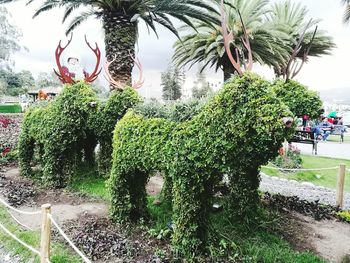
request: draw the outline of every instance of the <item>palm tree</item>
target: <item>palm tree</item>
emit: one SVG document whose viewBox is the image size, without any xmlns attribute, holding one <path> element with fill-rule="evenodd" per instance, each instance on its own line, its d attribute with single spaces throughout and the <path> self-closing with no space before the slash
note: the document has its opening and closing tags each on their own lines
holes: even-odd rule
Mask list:
<svg viewBox="0 0 350 263">
<path fill-rule="evenodd" d="M 342 0 L 342 3 L 345 7 L 345 11 L 343 19 L 343 21 L 345 24 L 349 23 L 350 19 L 350 0 Z"/>
<path fill-rule="evenodd" d="M 241 40 L 243 34 L 243 27 L 237 10 L 239 10 L 245 27 L 248 33 L 254 61 L 271 66 L 276 67 L 287 58 L 290 50 L 287 50 L 280 35 L 285 33 L 267 23 L 266 24 L 264 18 L 269 11 L 268 4 L 269 0 L 251 0 L 247 1 L 237 0 L 229 0 L 225 8 L 227 19 L 228 28 L 233 34 L 234 38 L 231 44 L 231 51 L 237 61 L 237 56 L 242 64 L 243 64 L 247 57 L 247 52 Z M 224 74 L 224 80 L 228 80 L 235 71 L 226 53 L 221 32 L 221 23 L 214 23 L 196 22 L 196 28 L 200 33 L 193 31 L 175 43 L 175 52 L 173 58 L 176 64 L 180 66 L 189 65 L 191 66 L 198 62 L 202 63 L 202 69 L 208 66 L 215 66 L 215 70 L 222 69 Z"/>
<path fill-rule="evenodd" d="M 238 9 L 242 15 L 242 19 L 249 35 L 250 43 L 253 54 L 253 60 L 272 67 L 277 75 L 282 75 L 292 52 L 298 40 L 300 33 L 306 27 L 305 16 L 308 10 L 300 4 L 292 4 L 290 0 L 270 6 L 268 1 L 262 0 L 227 0 L 226 12 L 228 15 L 228 28 L 233 32 L 234 38 L 231 44 L 232 53 L 240 56 L 240 61 L 243 62 L 247 55 L 241 39 L 243 33 L 240 19 L 236 10 Z M 223 69 L 225 81 L 235 72 L 226 54 L 223 42 L 220 23 L 214 24 L 199 22 L 195 26 L 199 32 L 192 32 L 183 36 L 182 41 L 175 42 L 175 52 L 173 58 L 176 64 L 180 66 L 185 65 L 193 65 L 199 62 L 203 63 L 203 69 L 208 66 L 215 66 L 216 70 Z M 329 54 L 330 50 L 335 46 L 330 37 L 326 35 L 324 31 L 317 31 L 316 35 L 310 48 L 309 56 L 320 56 L 325 54 Z M 316 20 L 312 20 L 302 42 L 300 51 L 296 57 L 301 58 L 308 47 L 314 31 L 312 27 L 320 21 Z"/>
<path fill-rule="evenodd" d="M 281 32 L 285 32 L 284 36 L 289 36 L 283 40 L 287 44 L 288 48 L 293 50 L 300 39 L 302 40 L 300 45 L 300 49 L 296 55 L 296 59 L 303 60 L 305 52 L 309 49 L 308 56 L 318 57 L 324 55 L 329 55 L 331 51 L 335 46 L 335 45 L 331 37 L 327 35 L 325 31 L 317 30 L 315 34 L 315 28 L 320 21 L 321 20 L 307 20 L 306 17 L 308 12 L 307 8 L 300 3 L 295 3 L 290 0 L 285 0 L 285 1 L 276 3 L 272 6 L 271 11 L 268 16 L 268 23 L 273 27 L 279 28 Z M 290 56 L 277 67 L 274 67 L 275 74 L 278 76 L 285 76 L 285 69 Z M 304 37 L 301 39 L 301 34 L 305 31 Z"/>
<path fill-rule="evenodd" d="M 197 0 L 45 0 L 39 9 L 35 12 L 34 17 L 45 11 L 60 7 L 65 8 L 63 22 L 77 9 L 82 7 L 86 9 L 80 12 L 76 17 L 71 20 L 66 32 L 67 34 L 74 30 L 76 27 L 89 18 L 92 17 L 102 20 L 103 26 L 105 33 L 105 46 L 107 59 L 111 60 L 116 56 L 115 62 L 111 65 L 110 70 L 113 77 L 123 83 L 130 83 L 133 64 L 132 56 L 134 56 L 135 44 L 138 37 L 138 21 L 142 20 L 146 23 L 147 27 L 151 29 L 157 34 L 155 25 L 158 24 L 168 29 L 178 36 L 178 33 L 170 18 L 174 18 L 183 22 L 194 29 L 193 18 L 202 21 L 216 22 L 216 18 L 213 14 L 218 13 L 207 1 Z M 0 0 L 0 4 L 10 2 L 17 0 Z M 34 2 L 34 0 L 29 0 L 28 3 Z"/>
</svg>

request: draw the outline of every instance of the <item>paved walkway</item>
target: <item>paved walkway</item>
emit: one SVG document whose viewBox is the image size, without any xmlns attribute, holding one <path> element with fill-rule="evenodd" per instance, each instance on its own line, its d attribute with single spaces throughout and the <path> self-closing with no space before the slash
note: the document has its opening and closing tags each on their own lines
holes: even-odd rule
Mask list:
<svg viewBox="0 0 350 263">
<path fill-rule="evenodd" d="M 335 158 L 346 159 L 350 160 L 350 143 L 330 142 L 324 142 L 320 141 L 317 146 L 318 148 L 318 156 L 332 157 Z M 297 146 L 301 151 L 302 154 L 311 155 L 312 153 L 312 144 L 293 143 L 293 145 L 297 145 Z"/>
</svg>

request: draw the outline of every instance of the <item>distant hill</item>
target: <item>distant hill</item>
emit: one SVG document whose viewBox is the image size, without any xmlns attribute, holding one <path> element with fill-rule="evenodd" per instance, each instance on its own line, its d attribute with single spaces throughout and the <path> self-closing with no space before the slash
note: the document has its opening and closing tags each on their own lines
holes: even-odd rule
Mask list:
<svg viewBox="0 0 350 263">
<path fill-rule="evenodd" d="M 320 93 L 321 99 L 325 101 L 332 102 L 337 102 L 341 104 L 346 104 L 350 105 L 350 87 L 346 88 L 341 88 L 326 90 L 321 90 Z"/>
</svg>

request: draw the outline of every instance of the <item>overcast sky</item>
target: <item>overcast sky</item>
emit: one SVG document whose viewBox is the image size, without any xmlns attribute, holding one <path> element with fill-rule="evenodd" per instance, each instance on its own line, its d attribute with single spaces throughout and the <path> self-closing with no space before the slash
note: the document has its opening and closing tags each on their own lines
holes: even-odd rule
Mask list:
<svg viewBox="0 0 350 263">
<path fill-rule="evenodd" d="M 311 58 L 296 79 L 315 90 L 324 90 L 348 87 L 350 93 L 350 74 L 349 70 L 350 52 L 350 27 L 342 24 L 343 8 L 338 0 L 303 0 L 303 4 L 307 6 L 309 10 L 308 18 L 322 18 L 319 28 L 326 31 L 333 37 L 337 47 L 331 56 L 324 56 L 320 58 Z M 12 57 L 15 62 L 15 70 L 30 70 L 35 75 L 42 71 L 50 71 L 55 67 L 54 52 L 58 42 L 61 38 L 65 43 L 67 39 L 64 33 L 67 26 L 61 24 L 63 11 L 55 9 L 44 13 L 32 20 L 32 16 L 40 1 L 35 1 L 31 6 L 25 6 L 25 1 L 20 1 L 6 5 L 12 16 L 12 21 L 21 29 L 23 36 L 20 43 L 30 51 L 23 50 Z M 169 31 L 159 27 L 159 40 L 153 33 L 149 34 L 141 21 L 140 26 L 140 35 L 137 49 L 139 58 L 144 68 L 145 84 L 140 90 L 142 95 L 148 97 L 161 97 L 160 75 L 166 68 L 171 59 L 173 51 L 172 45 L 176 39 Z M 88 40 L 92 43 L 97 41 L 102 51 L 104 48 L 102 24 L 96 20 L 91 19 L 78 27 L 74 34 L 73 40 L 66 54 L 73 52 L 79 54 L 87 70 L 91 72 L 94 65 L 94 55 L 84 43 L 84 34 L 87 34 Z M 222 80 L 222 72 L 215 73 L 209 70 L 207 76 L 210 82 L 219 87 Z M 272 70 L 255 64 L 253 70 L 269 79 L 273 78 Z M 196 67 L 186 75 L 185 93 L 188 93 L 193 84 Z"/>
</svg>

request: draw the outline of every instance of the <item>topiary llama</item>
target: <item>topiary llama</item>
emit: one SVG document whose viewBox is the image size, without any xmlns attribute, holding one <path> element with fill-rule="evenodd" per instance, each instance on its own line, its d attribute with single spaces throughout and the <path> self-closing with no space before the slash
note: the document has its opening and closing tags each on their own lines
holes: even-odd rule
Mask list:
<svg viewBox="0 0 350 263">
<path fill-rule="evenodd" d="M 97 110 L 97 98 L 90 85 L 84 82 L 79 82 L 73 85 L 66 85 L 56 99 L 44 107 L 35 107 L 28 110 L 25 115 L 19 140 L 18 149 L 19 147 L 19 165 L 22 175 L 28 176 L 32 173 L 31 164 L 33 157 L 35 146 L 39 152 L 39 162 L 43 170 L 43 179 L 46 184 L 56 187 L 64 187 L 72 174 L 77 163 L 80 162 L 84 153 L 85 159 L 91 159 L 96 142 L 92 124 Z"/>
<path fill-rule="evenodd" d="M 189 258 L 198 253 L 205 244 L 207 232 L 207 219 L 212 204 L 213 186 L 222 180 L 223 174 L 229 174 L 230 200 L 228 207 L 233 212 L 245 204 L 252 204 L 248 207 L 253 210 L 258 202 L 259 168 L 277 155 L 282 143 L 289 132 L 282 119 L 291 114 L 287 108 L 273 93 L 269 92 L 270 83 L 253 74 L 246 74 L 241 77 L 236 77 L 224 85 L 223 89 L 204 106 L 203 110 L 191 120 L 179 123 L 157 118 L 146 119 L 132 112 L 127 113 L 117 124 L 114 132 L 113 149 L 113 165 L 108 185 L 111 196 L 111 216 L 114 221 L 120 222 L 137 219 L 147 215 L 145 186 L 152 171 L 163 171 L 165 176 L 165 191 L 172 200 L 174 230 L 172 243 L 175 249 Z"/>
</svg>

